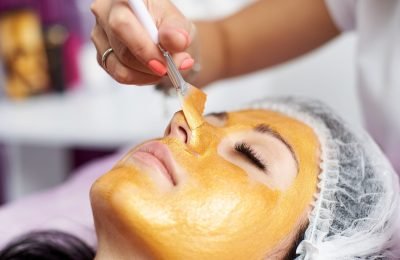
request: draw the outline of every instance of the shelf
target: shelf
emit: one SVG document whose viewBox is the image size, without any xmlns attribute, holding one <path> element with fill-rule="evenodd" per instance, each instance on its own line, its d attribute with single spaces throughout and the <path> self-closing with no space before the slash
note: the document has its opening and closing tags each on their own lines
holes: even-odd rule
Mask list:
<svg viewBox="0 0 400 260">
<path fill-rule="evenodd" d="M 166 98 L 151 87 L 126 87 L 118 87 L 114 90 L 97 93 L 72 93 L 64 95 L 49 95 L 32 98 L 24 101 L 14 102 L 6 100 L 0 100 L 0 142 L 7 143 L 27 143 L 45 145 L 68 146 L 116 147 L 162 135 L 164 128 L 175 111 L 174 104 L 178 102 L 175 98 Z"/>
</svg>

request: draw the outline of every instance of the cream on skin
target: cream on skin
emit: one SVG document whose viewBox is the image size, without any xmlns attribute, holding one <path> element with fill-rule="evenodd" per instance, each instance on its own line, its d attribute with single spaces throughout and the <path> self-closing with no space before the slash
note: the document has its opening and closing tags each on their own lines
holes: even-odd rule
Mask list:
<svg viewBox="0 0 400 260">
<path fill-rule="evenodd" d="M 95 182 L 91 191 L 91 199 L 98 240 L 97 259 L 263 259 L 287 247 L 306 215 L 315 192 L 319 170 L 319 144 L 313 130 L 297 120 L 275 112 L 264 110 L 245 110 L 236 112 L 209 115 L 197 128 L 190 128 L 182 112 L 176 113 L 163 138 L 147 142 L 133 149 L 108 173 Z"/>
<path fill-rule="evenodd" d="M 182 110 L 186 121 L 191 130 L 195 129 L 201 126 L 204 122 L 203 114 L 207 97 L 205 93 L 196 87 L 191 86 L 188 82 L 188 87 L 187 92 L 185 96 L 182 96 L 178 91 L 178 96 L 181 102 L 182 106 Z"/>
</svg>

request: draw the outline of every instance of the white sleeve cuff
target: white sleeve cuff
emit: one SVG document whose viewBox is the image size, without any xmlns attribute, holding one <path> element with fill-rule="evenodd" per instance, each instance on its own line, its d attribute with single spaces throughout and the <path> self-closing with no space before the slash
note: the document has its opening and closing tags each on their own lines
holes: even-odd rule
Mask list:
<svg viewBox="0 0 400 260">
<path fill-rule="evenodd" d="M 356 25 L 356 5 L 358 0 L 325 0 L 326 5 L 331 16 L 334 22 L 338 28 L 342 31 L 349 31 L 355 29 Z"/>
</svg>

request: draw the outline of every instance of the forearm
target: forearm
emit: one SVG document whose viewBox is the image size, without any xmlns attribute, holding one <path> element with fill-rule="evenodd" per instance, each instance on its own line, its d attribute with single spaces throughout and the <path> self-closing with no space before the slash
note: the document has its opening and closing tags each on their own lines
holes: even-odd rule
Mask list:
<svg viewBox="0 0 400 260">
<path fill-rule="evenodd" d="M 323 0 L 260 0 L 237 13 L 220 21 L 196 23 L 198 30 L 198 38 L 200 49 L 200 61 L 202 65 L 202 70 L 197 83 L 201 86 L 216 80 L 234 76 L 254 71 L 281 63 L 299 56 L 323 44 L 339 34 L 339 33 L 330 16 Z"/>
</svg>

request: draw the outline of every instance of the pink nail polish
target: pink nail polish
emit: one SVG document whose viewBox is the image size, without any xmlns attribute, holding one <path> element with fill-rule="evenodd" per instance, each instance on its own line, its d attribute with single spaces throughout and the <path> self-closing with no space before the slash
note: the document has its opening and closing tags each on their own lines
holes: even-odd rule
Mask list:
<svg viewBox="0 0 400 260">
<path fill-rule="evenodd" d="M 148 62 L 148 66 L 152 71 L 160 76 L 162 76 L 166 74 L 167 70 L 166 66 L 162 64 L 162 63 L 157 60 L 153 59 Z"/>
<path fill-rule="evenodd" d="M 179 68 L 180 70 L 184 70 L 188 69 L 192 67 L 194 63 L 194 60 L 192 58 L 188 58 L 184 60 L 183 61 Z"/>
</svg>

